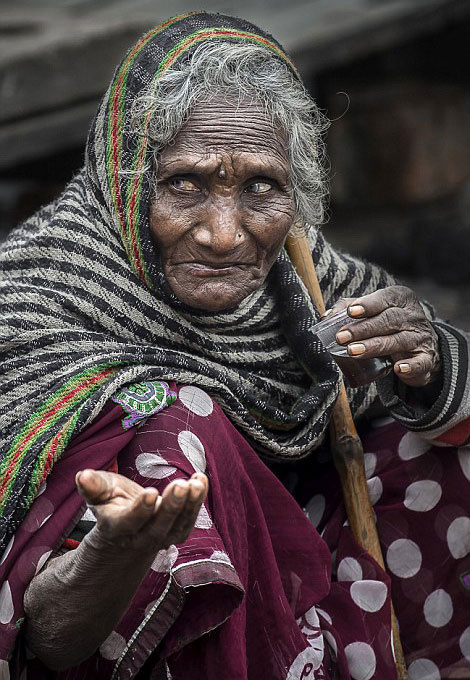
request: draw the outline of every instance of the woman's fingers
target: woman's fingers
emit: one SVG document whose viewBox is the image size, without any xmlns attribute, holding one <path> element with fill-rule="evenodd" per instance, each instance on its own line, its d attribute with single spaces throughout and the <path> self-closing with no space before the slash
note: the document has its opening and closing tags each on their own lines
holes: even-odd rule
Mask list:
<svg viewBox="0 0 470 680">
<path fill-rule="evenodd" d="M 112 498 L 118 497 L 129 498 L 134 498 L 140 495 L 142 487 L 138 484 L 123 476 L 115 473 L 100 470 L 87 469 L 78 472 L 75 479 L 77 488 L 80 493 L 89 505 L 95 505 L 108 502 Z"/>
<path fill-rule="evenodd" d="M 112 497 L 114 490 L 114 483 L 112 478 L 105 472 L 86 469 L 77 473 L 75 480 L 78 491 L 89 505 L 94 505 L 108 501 Z"/>
<path fill-rule="evenodd" d="M 176 480 L 169 484 L 164 491 L 154 517 L 149 526 L 152 539 L 158 547 L 166 547 L 176 542 L 180 542 L 185 539 L 193 527 L 200 508 L 207 494 L 207 477 L 199 473 L 188 480 Z"/>
<path fill-rule="evenodd" d="M 372 317 L 366 317 L 351 324 L 346 321 L 336 336 L 339 343 L 362 340 L 376 336 L 390 335 L 406 331 L 415 334 L 426 332 L 429 324 L 420 307 L 413 307 L 404 309 L 396 307 L 391 307 Z"/>
<path fill-rule="evenodd" d="M 168 537 L 169 544 L 176 543 L 180 543 L 186 540 L 194 526 L 199 512 L 202 505 L 207 496 L 208 484 L 206 476 L 200 473 L 196 473 L 189 481 L 190 488 L 184 509 L 175 520 Z"/>
<path fill-rule="evenodd" d="M 389 335 L 371 337 L 358 341 L 354 340 L 347 345 L 348 354 L 351 356 L 367 358 L 403 354 L 407 355 L 415 352 L 421 345 L 421 339 L 419 335 L 410 331 L 402 331 L 402 332 Z"/>
<path fill-rule="evenodd" d="M 352 301 L 348 306 L 348 314 L 359 321 L 351 324 L 345 323 L 336 335 L 337 342 L 346 347 L 349 355 L 359 359 L 388 356 L 395 362 L 394 372 L 402 381 L 411 386 L 424 386 L 435 380 L 439 373 L 441 365 L 437 333 L 427 318 L 422 307 L 413 291 L 403 286 L 390 286 Z"/>
<path fill-rule="evenodd" d="M 150 550 L 153 545 L 157 550 L 185 540 L 194 526 L 199 510 L 207 495 L 208 484 L 207 477 L 201 473 L 196 473 L 188 480 L 183 479 L 175 480 L 168 485 L 161 496 L 156 488 L 144 488 L 118 474 L 87 469 L 77 474 L 76 481 L 78 489 L 97 518 L 98 528 L 105 539 L 121 545 L 146 545 Z"/>
<path fill-rule="evenodd" d="M 398 360 L 394 365 L 394 372 L 404 383 L 411 387 L 419 387 L 427 385 L 432 380 L 433 366 L 432 362 L 427 354 L 421 353 L 416 356 Z"/>
<path fill-rule="evenodd" d="M 159 493 L 157 489 L 151 487 L 141 488 L 140 493 L 125 503 L 116 504 L 112 506 L 106 505 L 95 505 L 90 507 L 97 518 L 100 530 L 109 537 L 115 536 L 123 538 L 127 536 L 135 536 L 154 516 L 159 497 Z"/>
<path fill-rule="evenodd" d="M 358 318 L 374 316 L 391 307 L 404 308 L 418 301 L 412 290 L 404 286 L 389 286 L 351 301 L 348 307 L 348 312 L 351 317 Z"/>
</svg>

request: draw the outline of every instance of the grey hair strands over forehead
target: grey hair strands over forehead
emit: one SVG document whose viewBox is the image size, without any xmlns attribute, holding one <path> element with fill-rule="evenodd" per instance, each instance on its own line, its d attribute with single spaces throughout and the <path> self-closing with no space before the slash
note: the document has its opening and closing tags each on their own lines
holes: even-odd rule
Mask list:
<svg viewBox="0 0 470 680">
<path fill-rule="evenodd" d="M 286 64 L 260 46 L 252 44 L 236 44 L 229 42 L 218 41 L 199 45 L 189 57 L 178 62 L 148 89 L 135 100 L 133 107 L 132 125 L 134 131 L 143 130 L 148 113 L 152 114 L 147 133 L 151 139 L 154 150 L 155 168 L 158 163 L 158 151 L 172 142 L 196 105 L 216 98 L 236 102 L 250 100 L 263 107 L 268 118 L 283 129 L 288 141 L 288 152 L 291 169 L 291 180 L 296 206 L 297 219 L 309 225 L 319 225 L 323 220 L 326 191 L 323 135 L 328 126 L 328 121 L 321 113 L 308 93 Z"/>
</svg>

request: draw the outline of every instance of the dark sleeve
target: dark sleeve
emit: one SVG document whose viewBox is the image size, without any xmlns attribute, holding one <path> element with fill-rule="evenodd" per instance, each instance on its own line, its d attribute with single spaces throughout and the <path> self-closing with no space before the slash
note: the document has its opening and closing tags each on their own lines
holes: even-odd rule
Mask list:
<svg viewBox="0 0 470 680">
<path fill-rule="evenodd" d="M 409 429 L 438 445 L 447 446 L 470 446 L 470 371 L 469 367 L 470 345 L 470 335 L 440 321 L 432 321 L 439 338 L 440 350 L 443 367 L 441 380 L 434 394 L 426 388 L 408 388 L 392 374 L 377 382 L 378 395 L 392 417 Z M 422 394 L 420 399 L 420 390 L 425 390 Z"/>
</svg>

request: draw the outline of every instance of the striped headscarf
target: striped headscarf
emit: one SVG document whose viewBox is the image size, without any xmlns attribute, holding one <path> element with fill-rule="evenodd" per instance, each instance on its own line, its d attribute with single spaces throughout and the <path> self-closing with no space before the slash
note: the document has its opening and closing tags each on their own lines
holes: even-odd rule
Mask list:
<svg viewBox="0 0 470 680">
<path fill-rule="evenodd" d="M 120 64 L 92 125 L 88 141 L 85 166 L 60 197 L 14 231 L 1 249 L 0 410 L 0 537 L 2 544 L 21 522 L 39 488 L 75 433 L 83 429 L 100 411 L 107 400 L 124 385 L 154 378 L 195 384 L 211 393 L 235 424 L 259 450 L 276 459 L 297 459 L 315 449 L 322 439 L 339 387 L 339 372 L 310 330 L 318 317 L 284 250 L 273 267 L 264 286 L 244 300 L 234 312 L 206 313 L 185 308 L 168 288 L 150 237 L 148 211 L 153 179 L 150 172 L 137 172 L 148 165 L 150 149 L 146 136 L 132 132 L 129 120 L 133 100 L 179 58 L 203 41 L 255 42 L 295 69 L 279 44 L 268 35 L 248 22 L 224 16 L 196 12 L 171 19 L 142 37 Z M 314 228 L 309 236 L 327 306 L 341 296 L 354 297 L 389 284 L 393 281 L 379 269 L 335 252 Z M 374 386 L 351 392 L 354 412 L 361 413 L 375 397 Z"/>
</svg>

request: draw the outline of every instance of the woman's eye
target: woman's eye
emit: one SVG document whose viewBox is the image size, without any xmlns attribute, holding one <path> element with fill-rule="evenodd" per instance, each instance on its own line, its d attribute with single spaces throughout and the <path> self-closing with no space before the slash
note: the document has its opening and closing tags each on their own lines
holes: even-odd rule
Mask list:
<svg viewBox="0 0 470 680">
<path fill-rule="evenodd" d="M 272 189 L 272 185 L 266 182 L 255 182 L 246 187 L 245 191 L 251 193 L 259 194 L 268 192 Z"/>
<path fill-rule="evenodd" d="M 170 180 L 170 185 L 177 190 L 182 191 L 199 191 L 198 187 L 192 182 L 187 179 L 181 178 L 174 178 Z"/>
</svg>

